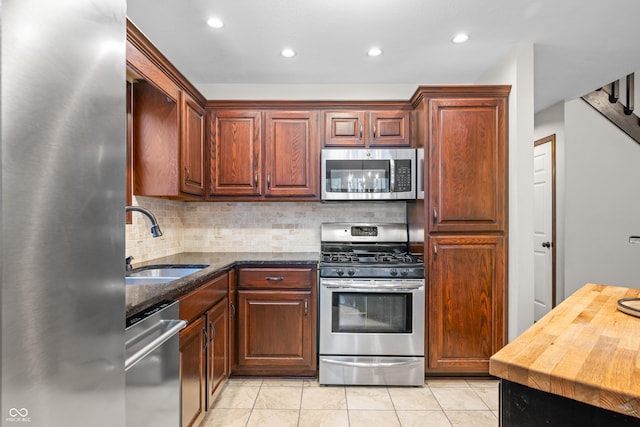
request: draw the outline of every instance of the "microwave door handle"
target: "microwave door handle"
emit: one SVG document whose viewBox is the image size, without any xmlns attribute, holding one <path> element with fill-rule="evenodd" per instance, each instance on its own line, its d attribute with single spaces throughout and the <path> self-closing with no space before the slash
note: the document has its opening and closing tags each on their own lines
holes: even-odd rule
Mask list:
<svg viewBox="0 0 640 427">
<path fill-rule="evenodd" d="M 390 177 L 389 181 L 390 187 L 390 191 L 391 193 L 395 193 L 396 189 L 395 174 L 395 161 L 396 160 L 392 159 L 389 161 L 390 167 Z"/>
</svg>

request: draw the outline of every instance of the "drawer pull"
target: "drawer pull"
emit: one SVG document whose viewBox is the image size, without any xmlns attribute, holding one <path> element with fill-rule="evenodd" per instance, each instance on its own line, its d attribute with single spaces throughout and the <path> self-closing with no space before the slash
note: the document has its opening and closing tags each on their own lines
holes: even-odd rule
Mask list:
<svg viewBox="0 0 640 427">
<path fill-rule="evenodd" d="M 284 279 L 284 277 L 280 276 L 269 276 L 265 277 L 265 280 L 270 281 L 283 281 Z"/>
<path fill-rule="evenodd" d="M 206 351 L 206 350 L 208 346 L 209 339 L 208 334 L 206 328 L 203 328 L 202 331 L 202 335 L 204 339 L 203 345 L 202 347 L 202 351 Z"/>
</svg>

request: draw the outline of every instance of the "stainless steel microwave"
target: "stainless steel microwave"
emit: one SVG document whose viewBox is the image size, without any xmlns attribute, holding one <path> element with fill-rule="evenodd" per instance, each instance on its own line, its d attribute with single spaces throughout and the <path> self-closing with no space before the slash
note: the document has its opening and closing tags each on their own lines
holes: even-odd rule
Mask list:
<svg viewBox="0 0 640 427">
<path fill-rule="evenodd" d="M 335 149 L 323 149 L 321 153 L 321 199 L 326 201 L 341 200 L 407 200 L 416 198 L 416 149 Z"/>
</svg>

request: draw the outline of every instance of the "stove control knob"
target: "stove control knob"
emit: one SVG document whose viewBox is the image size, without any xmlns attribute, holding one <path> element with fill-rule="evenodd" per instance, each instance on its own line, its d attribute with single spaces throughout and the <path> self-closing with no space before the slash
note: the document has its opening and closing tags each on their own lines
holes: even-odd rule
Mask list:
<svg viewBox="0 0 640 427">
<path fill-rule="evenodd" d="M 396 276 L 398 275 L 398 271 L 395 269 L 391 269 L 390 272 L 391 276 Z"/>
<path fill-rule="evenodd" d="M 338 268 L 336 271 L 337 275 L 339 276 L 343 276 L 344 274 L 344 270 L 342 268 Z"/>
<path fill-rule="evenodd" d="M 349 269 L 347 272 L 349 276 L 354 276 L 355 274 L 355 270 L 353 269 Z"/>
<path fill-rule="evenodd" d="M 409 272 L 409 270 L 407 269 L 402 269 L 401 271 L 401 275 L 404 276 L 408 276 Z"/>
</svg>

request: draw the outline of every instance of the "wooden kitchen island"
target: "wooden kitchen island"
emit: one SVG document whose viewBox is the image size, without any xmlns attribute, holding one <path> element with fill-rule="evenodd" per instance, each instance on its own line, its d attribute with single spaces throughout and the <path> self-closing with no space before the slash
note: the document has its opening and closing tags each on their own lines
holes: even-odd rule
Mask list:
<svg viewBox="0 0 640 427">
<path fill-rule="evenodd" d="M 640 289 L 587 284 L 559 305 L 512 342 L 490 358 L 490 373 L 502 379 L 500 393 L 500 425 L 504 427 L 513 426 L 640 426 L 640 319 L 618 311 L 617 302 L 620 298 L 640 298 Z"/>
</svg>

